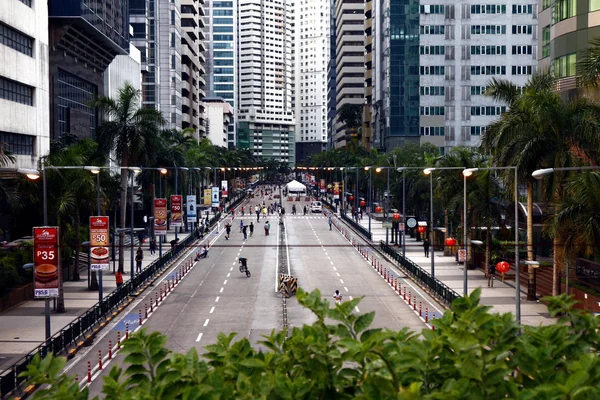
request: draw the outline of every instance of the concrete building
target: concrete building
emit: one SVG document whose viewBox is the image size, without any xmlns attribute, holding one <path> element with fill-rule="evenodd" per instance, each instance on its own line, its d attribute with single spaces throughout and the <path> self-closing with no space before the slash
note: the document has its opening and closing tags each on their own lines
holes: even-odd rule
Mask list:
<svg viewBox="0 0 600 400">
<path fill-rule="evenodd" d="M 159 13 L 156 12 L 158 0 L 129 0 L 130 7 L 129 12 L 129 21 L 134 33 L 131 36 L 131 43 L 140 51 L 141 59 L 142 84 L 141 88 L 142 98 L 142 106 L 149 108 L 154 108 L 160 111 L 160 104 L 158 99 L 160 80 L 160 66 L 158 58 L 159 41 L 158 38 L 158 29 Z"/>
<path fill-rule="evenodd" d="M 293 54 L 293 38 L 294 34 L 292 0 L 239 0 L 238 12 L 241 17 L 238 24 L 239 78 L 238 147 L 250 149 L 255 156 L 278 160 L 291 166 L 295 165 L 295 151 L 294 144 L 295 122 L 292 95 L 294 81 L 292 60 Z"/>
<path fill-rule="evenodd" d="M 321 152 L 326 149 L 327 139 L 327 108 L 328 70 L 330 51 L 329 29 L 330 19 L 330 1 L 314 0 L 300 0 L 295 2 L 294 9 L 294 20 L 298 21 L 294 34 L 294 63 L 295 67 L 294 106 L 296 125 L 296 161 L 301 162 L 308 158 L 311 154 Z"/>
<path fill-rule="evenodd" d="M 45 1 L 5 0 L 0 3 L 0 66 L 0 146 L 15 155 L 16 163 L 7 167 L 36 168 L 39 157 L 48 154 L 50 141 L 49 130 L 49 75 L 48 52 L 48 8 Z"/>
<path fill-rule="evenodd" d="M 119 89 L 122 88 L 125 83 L 129 83 L 137 90 L 141 90 L 141 81 L 142 77 L 141 70 L 141 51 L 132 44 L 130 44 L 129 55 L 117 55 L 108 67 L 104 74 L 104 92 L 106 96 L 114 99 L 118 98 Z"/>
<path fill-rule="evenodd" d="M 491 98 L 484 96 L 486 86 L 492 78 L 507 79 L 518 85 L 524 85 L 537 68 L 537 5 L 533 1 L 484 4 L 474 1 L 457 4 L 444 4 L 427 0 L 410 7 L 396 6 L 396 0 L 374 0 L 373 23 L 374 68 L 373 116 L 374 146 L 387 150 L 410 142 L 421 143 L 429 142 L 438 146 L 443 153 L 451 147 L 460 145 L 477 146 L 487 125 L 505 111 L 505 106 L 494 102 Z"/>
<path fill-rule="evenodd" d="M 96 96 L 104 95 L 104 72 L 117 55 L 129 55 L 129 33 L 128 4 L 126 0 L 108 0 L 92 3 L 82 0 L 49 0 L 49 26 L 50 98 L 50 130 L 52 138 L 57 138 L 67 132 L 83 137 L 92 137 L 95 133 L 98 122 L 96 111 L 88 105 Z"/>
<path fill-rule="evenodd" d="M 346 104 L 364 105 L 365 77 L 365 3 L 352 0 L 336 0 L 335 4 L 336 22 L 336 116 L 332 141 L 334 148 L 345 147 L 350 139 L 350 130 L 339 118 L 340 109 Z"/>
<path fill-rule="evenodd" d="M 336 104 L 336 21 L 335 4 L 335 0 L 330 0 L 330 18 L 329 22 L 330 52 L 327 75 L 328 73 L 327 104 L 328 111 L 327 118 L 327 149 L 329 150 L 334 148 L 333 141 L 335 134 Z"/>
<path fill-rule="evenodd" d="M 206 137 L 210 140 L 213 145 L 224 147 L 228 147 L 228 139 L 229 127 L 234 121 L 233 107 L 225 100 L 221 98 L 205 97 L 204 102 L 207 119 L 207 133 Z"/>
<path fill-rule="evenodd" d="M 211 1 L 206 4 L 204 20 L 204 32 L 206 39 L 206 91 L 208 96 L 224 98 L 233 108 L 234 119 L 236 119 L 237 99 L 236 101 L 238 68 L 237 25 L 237 5 L 232 1 Z M 233 148 L 237 145 L 236 123 L 228 125 L 228 147 Z"/>
</svg>

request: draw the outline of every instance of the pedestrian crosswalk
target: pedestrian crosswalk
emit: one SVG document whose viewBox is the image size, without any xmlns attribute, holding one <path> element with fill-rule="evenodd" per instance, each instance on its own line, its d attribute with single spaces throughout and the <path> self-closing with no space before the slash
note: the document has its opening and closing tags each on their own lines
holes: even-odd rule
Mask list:
<svg viewBox="0 0 600 400">
<path fill-rule="evenodd" d="M 320 214 L 316 214 L 318 215 L 288 215 L 284 216 L 284 219 L 288 220 L 289 219 L 324 219 L 328 218 L 327 216 Z M 247 219 L 251 219 L 256 220 L 256 215 L 246 215 L 242 216 L 240 215 L 236 215 L 236 218 Z M 279 218 L 278 215 L 270 214 L 272 215 L 263 216 L 262 213 L 260 219 Z"/>
</svg>

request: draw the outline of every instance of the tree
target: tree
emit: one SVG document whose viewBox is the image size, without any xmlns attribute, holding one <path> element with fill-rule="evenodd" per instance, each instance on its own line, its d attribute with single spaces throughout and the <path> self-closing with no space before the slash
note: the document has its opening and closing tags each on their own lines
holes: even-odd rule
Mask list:
<svg viewBox="0 0 600 400">
<path fill-rule="evenodd" d="M 598 151 L 598 137 L 596 133 L 600 128 L 600 107 L 592 100 L 580 97 L 564 100 L 554 90 L 554 78 L 546 72 L 533 76 L 522 90 L 506 80 L 492 80 L 486 94 L 508 105 L 510 109 L 489 126 L 482 139 L 482 145 L 485 151 L 489 152 L 495 165 L 500 166 L 516 166 L 520 177 L 525 178 L 527 186 L 527 237 L 528 259 L 533 261 L 533 181 L 532 172 L 540 168 L 567 167 L 581 163 L 593 163 Z M 553 274 L 553 294 L 558 294 L 559 274 L 563 264 L 562 230 L 555 230 L 553 236 L 554 269 Z M 566 173 L 555 173 L 547 181 L 546 199 L 559 204 L 563 196 Z M 507 173 L 505 183 L 515 191 L 510 177 Z"/>
<path fill-rule="evenodd" d="M 106 97 L 97 98 L 92 105 L 103 112 L 107 119 L 97 128 L 97 138 L 100 148 L 110 151 L 114 151 L 114 155 L 121 168 L 120 221 L 121 232 L 119 234 L 119 271 L 123 273 L 124 261 L 124 232 L 126 228 L 126 218 L 128 175 L 126 168 L 149 161 L 159 148 L 159 141 L 155 139 L 160 127 L 165 122 L 159 111 L 149 108 L 140 107 L 140 94 L 132 85 L 127 83 L 119 91 L 117 100 Z"/>
<path fill-rule="evenodd" d="M 579 75 L 579 83 L 585 87 L 597 88 L 600 76 L 600 38 L 594 38 L 589 43 L 589 47 L 578 55 L 577 66 L 577 71 Z"/>
<path fill-rule="evenodd" d="M 346 147 L 348 148 L 351 141 L 356 142 L 355 138 L 357 138 L 357 129 L 362 126 L 363 110 L 363 104 L 356 104 L 346 103 L 340 108 L 338 116 L 338 121 L 343 123 L 347 126 L 345 127 L 350 130 L 350 139 L 352 140 L 347 140 L 348 145 Z"/>
</svg>

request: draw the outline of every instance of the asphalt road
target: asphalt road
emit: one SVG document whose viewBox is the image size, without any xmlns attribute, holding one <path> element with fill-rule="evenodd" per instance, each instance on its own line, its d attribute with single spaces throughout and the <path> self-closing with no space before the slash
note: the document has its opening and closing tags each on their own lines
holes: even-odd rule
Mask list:
<svg viewBox="0 0 600 400">
<path fill-rule="evenodd" d="M 231 240 L 225 240 L 224 228 L 210 235 L 207 240 L 212 244 L 208 258 L 198 261 L 186 276 L 142 325 L 149 331 L 159 331 L 168 335 L 167 348 L 177 352 L 185 352 L 195 346 L 201 354 L 205 345 L 215 342 L 219 332 L 237 332 L 238 337 L 247 337 L 254 343 L 260 341 L 263 335 L 283 327 L 281 295 L 276 291 L 278 280 L 278 260 L 283 260 L 285 270 L 289 265 L 289 272 L 298 278 L 299 286 L 308 291 L 317 289 L 333 303 L 332 295 L 337 288 L 346 299 L 365 296 L 355 311 L 361 313 L 376 311 L 373 327 L 384 327 L 396 330 L 406 326 L 418 331 L 425 327 L 424 323 L 389 286 L 338 230 L 329 230 L 327 217 L 322 214 L 306 215 L 291 215 L 291 205 L 285 202 L 287 213 L 284 219 L 284 235 L 280 234 L 280 227 L 275 216 L 266 217 L 271 225 L 270 235 L 266 236 L 263 229 L 265 218 L 257 224 L 255 216 L 236 217 L 232 224 Z M 80 354 L 68 364 L 66 373 L 78 375 L 82 384 L 86 379 L 87 361 L 94 367 L 98 362 L 98 349 L 105 358 L 110 341 L 115 347 L 117 331 L 123 338 L 125 321 L 129 321 L 129 330 L 133 331 L 138 326 L 138 310 L 144 310 L 144 305 L 148 305 L 156 289 L 136 299 L 124 314 L 106 328 L 93 345 Z M 287 299 L 289 327 L 312 323 L 315 319 L 312 313 L 299 305 L 296 298 Z M 104 372 L 93 371 L 94 379 L 89 387 L 92 395 L 100 395 L 103 374 L 123 358 L 117 354 L 112 361 L 104 361 Z M 240 217 L 246 224 L 255 223 L 254 235 L 245 240 L 239 230 Z M 246 257 L 252 276 L 248 278 L 238 270 L 238 257 Z M 190 256 L 180 261 L 184 265 L 196 250 L 190 248 Z"/>
</svg>

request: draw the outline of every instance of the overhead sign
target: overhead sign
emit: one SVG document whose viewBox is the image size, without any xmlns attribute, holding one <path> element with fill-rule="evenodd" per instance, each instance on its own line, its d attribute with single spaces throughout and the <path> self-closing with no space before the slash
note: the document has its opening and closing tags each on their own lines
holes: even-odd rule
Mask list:
<svg viewBox="0 0 600 400">
<path fill-rule="evenodd" d="M 203 193 L 203 204 L 206 205 L 211 205 L 211 193 L 212 193 L 211 189 L 205 189 Z"/>
<path fill-rule="evenodd" d="M 227 180 L 223 180 L 221 183 L 221 186 L 222 198 L 227 198 L 228 196 L 228 184 Z"/>
<path fill-rule="evenodd" d="M 407 226 L 412 229 L 413 228 L 417 225 L 417 222 L 415 218 L 409 218 L 406 222 Z"/>
<path fill-rule="evenodd" d="M 187 205 L 186 209 L 187 213 L 187 222 L 191 222 L 195 223 L 197 220 L 196 200 L 196 196 L 194 195 L 188 195 L 186 199 L 186 203 Z"/>
<path fill-rule="evenodd" d="M 167 232 L 167 198 L 155 198 L 154 203 L 154 229 L 155 235 L 160 236 L 166 236 Z"/>
<path fill-rule="evenodd" d="M 183 219 L 182 216 L 182 195 L 171 195 L 171 227 L 181 227 Z"/>
<path fill-rule="evenodd" d="M 211 202 L 212 207 L 217 207 L 220 205 L 219 202 L 219 189 L 217 186 L 213 186 L 215 187 L 212 187 L 212 204 Z"/>
<path fill-rule="evenodd" d="M 98 271 L 108 271 L 110 266 L 109 251 L 109 216 L 93 216 L 89 218 L 90 240 L 90 256 L 91 258 L 90 269 Z"/>
<path fill-rule="evenodd" d="M 60 272 L 59 267 L 59 227 L 33 227 L 34 249 L 34 297 L 39 298 L 58 297 Z"/>
</svg>

